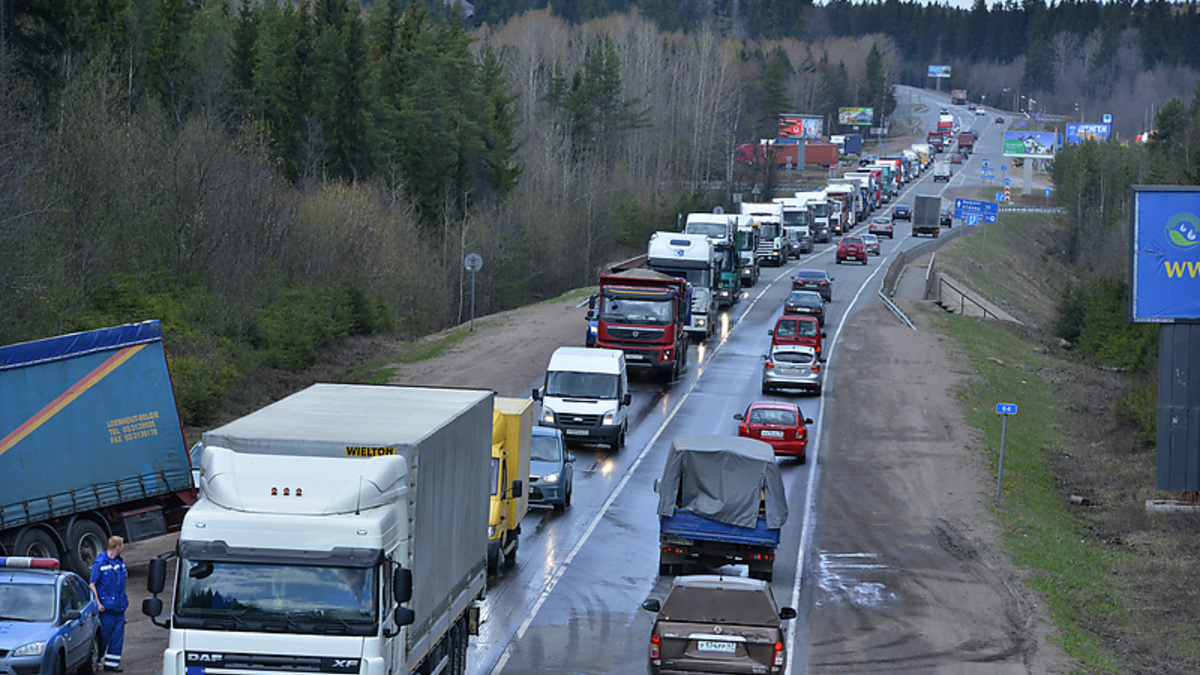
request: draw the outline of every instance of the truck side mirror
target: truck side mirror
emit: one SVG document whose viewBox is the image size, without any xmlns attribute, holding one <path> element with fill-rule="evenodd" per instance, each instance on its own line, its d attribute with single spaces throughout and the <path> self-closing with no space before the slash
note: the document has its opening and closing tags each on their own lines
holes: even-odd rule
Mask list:
<svg viewBox="0 0 1200 675">
<path fill-rule="evenodd" d="M 572 463 L 576 460 L 576 456 L 572 453 L 568 452 L 566 456 L 566 463 Z"/>
<path fill-rule="evenodd" d="M 415 620 L 415 612 L 411 608 L 403 607 L 396 607 L 394 611 L 394 621 L 397 626 L 404 626 L 411 625 Z"/>
<path fill-rule="evenodd" d="M 622 400 L 622 405 L 629 406 L 631 403 L 631 394 L 627 392 L 623 395 Z"/>
<path fill-rule="evenodd" d="M 595 310 L 591 309 L 589 309 L 586 314 L 586 319 L 590 321 L 595 319 Z"/>
<path fill-rule="evenodd" d="M 142 613 L 152 619 L 154 619 L 161 615 L 163 608 L 163 603 L 161 599 L 157 597 L 144 598 L 142 605 Z"/>
<path fill-rule="evenodd" d="M 412 570 L 402 567 L 397 567 L 393 573 L 392 586 L 393 584 L 393 595 L 397 604 L 402 604 L 410 601 L 412 597 L 413 583 Z M 396 624 L 403 625 L 408 625 L 402 623 L 398 619 Z"/>
<path fill-rule="evenodd" d="M 779 616 L 781 620 L 791 620 L 796 618 L 797 614 L 795 609 L 791 607 L 781 607 L 780 610 Z"/>
<path fill-rule="evenodd" d="M 531 396 L 532 400 L 541 400 L 542 396 L 541 389 L 536 387 L 532 389 Z"/>
<path fill-rule="evenodd" d="M 659 612 L 661 608 L 660 602 L 656 599 L 646 599 L 642 604 L 642 608 L 648 611 L 655 612 Z"/>
<path fill-rule="evenodd" d="M 149 560 L 149 567 L 147 579 L 147 591 L 153 594 L 161 593 L 164 589 L 165 585 L 166 561 L 161 558 L 156 557 Z M 158 611 L 161 612 L 161 605 Z M 158 616 L 156 614 L 149 616 Z"/>
<path fill-rule="evenodd" d="M 660 480 L 659 478 L 655 478 L 653 482 L 653 490 L 658 493 L 660 485 Z"/>
<path fill-rule="evenodd" d="M 512 484 L 511 492 L 512 498 L 521 498 L 523 491 L 523 484 L 521 480 L 514 480 Z"/>
</svg>

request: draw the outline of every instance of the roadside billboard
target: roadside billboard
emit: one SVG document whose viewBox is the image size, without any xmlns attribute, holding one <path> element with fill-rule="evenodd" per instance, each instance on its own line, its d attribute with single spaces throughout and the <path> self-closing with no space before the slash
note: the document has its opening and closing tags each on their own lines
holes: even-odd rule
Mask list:
<svg viewBox="0 0 1200 675">
<path fill-rule="evenodd" d="M 1068 123 L 1066 126 L 1066 133 L 1064 138 L 1065 144 L 1079 144 L 1085 141 L 1107 142 L 1111 134 L 1111 124 L 1101 123 Z"/>
<path fill-rule="evenodd" d="M 1172 323 L 1177 320 L 1200 321 L 1200 187 L 1152 186 L 1134 186 L 1132 190 L 1130 264 L 1130 317 L 1133 322 Z"/>
<path fill-rule="evenodd" d="M 844 125 L 870 126 L 873 119 L 873 107 L 839 107 L 838 123 Z"/>
<path fill-rule="evenodd" d="M 821 140 L 823 133 L 823 121 L 820 116 L 800 114 L 785 114 L 780 116 L 779 129 L 779 137 L 809 140 Z"/>
<path fill-rule="evenodd" d="M 1006 131 L 1004 136 L 1003 155 L 1007 157 L 1036 158 L 1048 159 L 1053 158 L 1058 148 L 1058 134 L 1051 132 L 1042 132 Z"/>
<path fill-rule="evenodd" d="M 928 77 L 941 78 L 949 78 L 951 75 L 951 66 L 947 65 L 928 65 Z"/>
</svg>

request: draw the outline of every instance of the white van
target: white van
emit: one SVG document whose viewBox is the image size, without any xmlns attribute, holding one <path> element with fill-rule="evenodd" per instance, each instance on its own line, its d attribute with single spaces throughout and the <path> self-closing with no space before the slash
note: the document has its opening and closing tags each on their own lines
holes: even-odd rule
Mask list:
<svg viewBox="0 0 1200 675">
<path fill-rule="evenodd" d="M 554 352 L 547 368 L 544 386 L 533 389 L 532 398 L 542 401 L 541 425 L 560 429 L 568 442 L 594 442 L 608 444 L 614 452 L 624 444 L 628 423 L 627 419 L 631 396 L 629 392 L 624 353 L 619 350 L 579 347 L 561 347 Z"/>
</svg>

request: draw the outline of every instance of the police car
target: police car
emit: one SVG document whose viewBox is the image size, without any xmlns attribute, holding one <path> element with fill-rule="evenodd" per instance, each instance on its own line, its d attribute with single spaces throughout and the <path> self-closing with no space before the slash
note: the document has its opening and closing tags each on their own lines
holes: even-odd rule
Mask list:
<svg viewBox="0 0 1200 675">
<path fill-rule="evenodd" d="M 55 559 L 19 557 L 0 557 L 0 673 L 15 673 L 21 675 L 59 675 L 75 671 L 89 675 L 101 670 L 102 647 L 98 606 L 89 585 L 76 574 L 58 569 L 59 562 Z"/>
</svg>

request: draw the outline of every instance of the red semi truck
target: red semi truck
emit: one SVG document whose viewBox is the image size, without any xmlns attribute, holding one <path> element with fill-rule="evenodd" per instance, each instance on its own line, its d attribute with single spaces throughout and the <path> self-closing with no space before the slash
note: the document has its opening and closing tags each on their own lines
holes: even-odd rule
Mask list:
<svg viewBox="0 0 1200 675">
<path fill-rule="evenodd" d="M 935 131 L 928 132 L 926 141 L 931 147 L 934 152 L 943 152 L 944 137 L 939 132 Z"/>
<path fill-rule="evenodd" d="M 973 150 L 976 139 L 976 133 L 971 131 L 963 131 L 958 135 L 957 142 L 960 151 L 965 155 L 969 155 Z"/>
<path fill-rule="evenodd" d="M 628 366 L 651 367 L 669 382 L 674 382 L 682 372 L 687 360 L 687 337 L 684 329 L 688 325 L 691 304 L 690 289 L 686 280 L 646 269 L 635 269 L 600 276 L 599 306 L 596 347 L 623 350 Z"/>
</svg>

